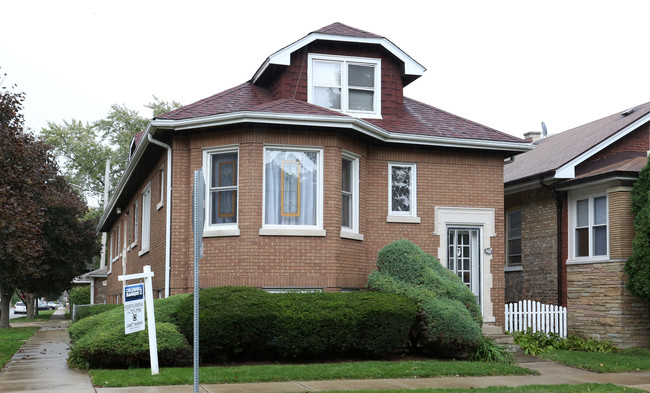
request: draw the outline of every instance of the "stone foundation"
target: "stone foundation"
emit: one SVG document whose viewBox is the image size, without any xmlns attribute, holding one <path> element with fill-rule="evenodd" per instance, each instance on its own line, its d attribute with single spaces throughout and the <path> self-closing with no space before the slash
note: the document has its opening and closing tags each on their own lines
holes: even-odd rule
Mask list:
<svg viewBox="0 0 650 393">
<path fill-rule="evenodd" d="M 625 287 L 627 276 L 623 273 L 624 261 L 607 261 L 602 263 L 573 264 L 567 265 L 568 317 L 569 334 L 575 334 L 580 336 L 612 341 L 616 345 L 622 348 L 639 346 L 648 347 L 650 336 L 650 306 L 631 294 Z"/>
</svg>

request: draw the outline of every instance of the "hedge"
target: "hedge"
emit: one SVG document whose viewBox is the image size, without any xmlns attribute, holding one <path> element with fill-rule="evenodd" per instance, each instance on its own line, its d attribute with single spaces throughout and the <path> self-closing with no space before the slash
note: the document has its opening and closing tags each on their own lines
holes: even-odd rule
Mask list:
<svg viewBox="0 0 650 393">
<path fill-rule="evenodd" d="M 84 286 L 82 287 L 76 287 L 71 289 L 69 293 L 69 298 L 70 300 L 71 310 L 73 305 L 83 305 L 90 304 L 90 286 Z"/>
<path fill-rule="evenodd" d="M 249 354 L 263 350 L 266 344 L 273 338 L 276 315 L 278 309 L 272 295 L 262 290 L 248 287 L 219 287 L 202 289 L 199 293 L 199 337 L 200 353 L 202 357 L 233 358 L 240 354 Z M 178 303 L 180 308 L 186 311 L 178 313 L 178 326 L 189 342 L 193 342 L 194 329 L 193 324 L 193 296 L 187 296 Z"/>
<path fill-rule="evenodd" d="M 410 336 L 412 347 L 422 346 L 437 353 L 446 355 L 455 351 L 470 350 L 478 345 L 481 339 L 481 317 L 480 308 L 468 287 L 452 272 L 441 265 L 437 259 L 427 254 L 409 240 L 398 240 L 386 246 L 378 252 L 377 263 L 378 269 L 370 274 L 367 285 L 369 289 L 403 295 L 417 303 L 419 309 L 417 322 Z"/>
<path fill-rule="evenodd" d="M 75 319 L 77 321 L 90 316 L 100 314 L 104 312 L 109 311 L 120 306 L 116 304 L 100 304 L 96 305 L 81 307 L 77 308 L 75 315 Z"/>
<path fill-rule="evenodd" d="M 318 357 L 348 354 L 377 356 L 388 355 L 406 346 L 409 332 L 415 320 L 417 309 L 413 301 L 397 295 L 367 292 L 353 292 L 351 293 L 304 293 L 284 294 L 277 297 L 280 308 L 277 324 L 275 345 L 280 356 L 293 358 Z"/>
</svg>

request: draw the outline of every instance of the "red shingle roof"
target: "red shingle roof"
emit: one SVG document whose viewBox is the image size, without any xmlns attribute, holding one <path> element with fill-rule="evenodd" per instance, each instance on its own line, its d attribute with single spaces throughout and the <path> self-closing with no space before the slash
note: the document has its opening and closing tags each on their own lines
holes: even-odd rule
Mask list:
<svg viewBox="0 0 650 393">
<path fill-rule="evenodd" d="M 288 98 L 273 100 L 269 92 L 265 89 L 247 82 L 238 86 L 162 115 L 157 119 L 179 120 L 245 111 L 297 115 L 309 115 L 347 117 L 347 115 L 298 100 Z M 404 98 L 404 117 L 386 117 L 382 119 L 367 119 L 366 121 L 389 132 L 396 133 L 438 137 L 486 140 L 508 142 L 524 142 L 520 139 L 515 137 L 411 99 Z"/>
<path fill-rule="evenodd" d="M 377 38 L 382 38 L 384 37 L 363 30 L 348 26 L 341 23 L 337 22 L 330 25 L 324 27 L 315 31 L 315 33 L 331 34 L 335 35 L 352 36 L 356 37 Z"/>
</svg>

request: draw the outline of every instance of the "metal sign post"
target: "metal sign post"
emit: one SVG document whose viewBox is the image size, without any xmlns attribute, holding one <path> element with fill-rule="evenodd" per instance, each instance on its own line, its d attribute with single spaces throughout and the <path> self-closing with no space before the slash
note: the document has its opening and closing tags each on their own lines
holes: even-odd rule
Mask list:
<svg viewBox="0 0 650 393">
<path fill-rule="evenodd" d="M 159 374 L 157 343 L 154 309 L 152 283 L 152 278 L 154 274 L 148 264 L 143 267 L 143 273 L 117 276 L 119 281 L 123 281 L 139 279 L 144 279 L 144 288 L 145 306 L 147 318 L 147 323 L 151 366 L 151 372 L 153 376 Z M 126 309 L 125 311 L 125 319 L 127 316 Z M 126 289 L 125 291 L 125 300 L 126 298 Z"/>
<path fill-rule="evenodd" d="M 194 393 L 199 393 L 199 287 L 199 259 L 203 256 L 202 243 L 204 223 L 204 206 L 205 184 L 202 169 L 194 171 L 193 208 L 194 253 L 194 307 L 193 311 L 194 315 L 194 359 L 193 363 L 194 371 Z"/>
</svg>

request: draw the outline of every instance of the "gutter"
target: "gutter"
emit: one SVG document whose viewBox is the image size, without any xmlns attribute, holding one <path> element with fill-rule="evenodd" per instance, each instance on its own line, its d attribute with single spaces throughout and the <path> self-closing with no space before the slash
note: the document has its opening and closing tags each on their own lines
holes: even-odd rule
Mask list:
<svg viewBox="0 0 650 393">
<path fill-rule="evenodd" d="M 172 150 L 171 146 L 153 138 L 152 133 L 153 130 L 150 127 L 147 131 L 147 137 L 148 141 L 163 148 L 167 149 L 167 160 L 166 183 L 166 228 L 165 261 L 165 298 L 170 297 L 170 273 L 171 263 L 170 259 L 171 255 L 171 194 L 172 186 L 171 188 L 172 172 Z"/>
</svg>

